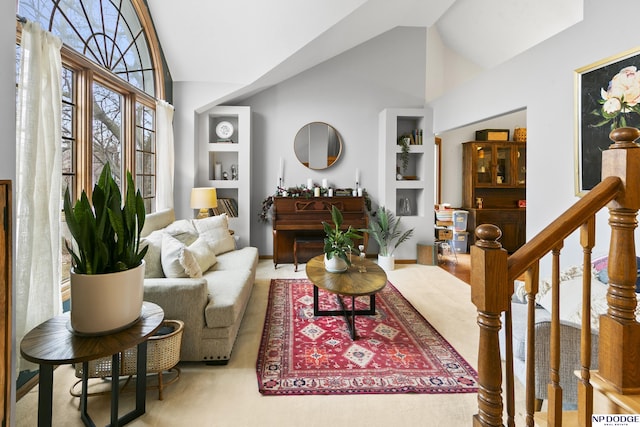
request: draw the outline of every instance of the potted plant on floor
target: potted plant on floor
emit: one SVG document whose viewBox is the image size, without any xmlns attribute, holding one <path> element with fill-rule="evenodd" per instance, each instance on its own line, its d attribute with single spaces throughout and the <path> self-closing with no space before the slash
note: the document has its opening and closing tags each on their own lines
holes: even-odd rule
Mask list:
<svg viewBox="0 0 640 427">
<path fill-rule="evenodd" d="M 140 234 L 145 221 L 145 207 L 140 191 L 136 192 L 131 173 L 127 171 L 127 188 L 123 205 L 120 189 L 112 176 L 108 162 L 104 167 L 92 193 L 91 204 L 85 191 L 72 207 L 69 189 L 65 191 L 64 204 L 66 223 L 73 238 L 73 243 L 64 242 L 72 258 L 71 280 L 71 327 L 77 334 L 96 335 L 110 333 L 124 328 L 136 322 L 141 314 L 143 294 L 144 262 L 147 247 L 140 249 Z"/>
<path fill-rule="evenodd" d="M 359 255 L 360 251 L 354 245 L 354 239 L 361 239 L 363 236 L 350 226 L 346 230 L 342 230 L 343 216 L 339 209 L 333 204 L 331 212 L 333 225 L 323 221 L 322 223 L 326 236 L 324 240 L 325 266 L 326 271 L 337 273 L 346 271 L 351 264 L 350 257 L 351 254 Z"/>
<path fill-rule="evenodd" d="M 400 228 L 400 218 L 395 216 L 391 211 L 382 206 L 380 206 L 375 214 L 371 215 L 368 228 L 360 230 L 369 233 L 379 245 L 378 264 L 386 271 L 392 271 L 394 268 L 394 258 L 393 254 L 395 250 L 401 244 L 412 236 L 414 229 L 410 229 L 406 231 L 402 232 Z"/>
</svg>

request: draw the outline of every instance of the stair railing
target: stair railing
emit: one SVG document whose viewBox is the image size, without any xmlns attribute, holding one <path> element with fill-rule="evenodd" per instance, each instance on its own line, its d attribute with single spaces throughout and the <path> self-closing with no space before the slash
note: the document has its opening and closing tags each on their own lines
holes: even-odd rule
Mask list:
<svg viewBox="0 0 640 427">
<path fill-rule="evenodd" d="M 578 382 L 578 418 L 580 426 L 591 426 L 590 416 L 593 412 L 593 390 L 590 383 L 591 339 L 590 331 L 591 251 L 595 244 L 595 214 L 604 207 L 608 207 L 611 233 L 608 263 L 609 283 L 607 295 L 608 312 L 600 318 L 599 335 L 599 377 L 622 392 L 636 393 L 640 388 L 640 325 L 635 319 L 636 298 L 635 294 L 636 266 L 634 231 L 637 225 L 636 217 L 640 204 L 640 146 L 634 141 L 640 137 L 640 130 L 633 128 L 620 128 L 611 132 L 610 137 L 614 143 L 603 154 L 602 181 L 555 220 L 509 257 L 499 242 L 502 233 L 498 227 L 485 223 L 476 229 L 477 242 L 471 249 L 471 298 L 478 311 L 478 324 L 480 329 L 478 361 L 478 412 L 472 420 L 475 427 L 503 426 L 502 367 L 499 344 L 499 332 L 502 326 L 501 313 L 505 312 L 506 362 L 505 398 L 506 402 L 506 425 L 515 426 L 513 354 L 511 326 L 511 299 L 514 289 L 514 280 L 524 275 L 527 298 L 527 332 L 525 402 L 525 424 L 533 427 L 536 407 L 534 383 L 534 351 L 535 297 L 538 291 L 539 262 L 550 252 L 552 256 L 552 299 L 549 385 L 547 389 L 548 405 L 547 426 L 562 426 L 562 390 L 559 380 L 560 358 L 560 321 L 559 317 L 560 253 L 566 238 L 579 229 L 583 253 L 583 282 L 581 340 L 581 367 Z"/>
</svg>

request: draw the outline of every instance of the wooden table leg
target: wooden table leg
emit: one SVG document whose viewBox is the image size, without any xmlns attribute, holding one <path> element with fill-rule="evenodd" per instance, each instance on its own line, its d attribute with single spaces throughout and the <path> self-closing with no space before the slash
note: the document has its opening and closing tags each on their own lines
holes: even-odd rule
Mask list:
<svg viewBox="0 0 640 427">
<path fill-rule="evenodd" d="M 39 364 L 39 384 L 38 407 L 38 427 L 44 427 L 51 426 L 52 416 L 52 405 L 53 383 L 53 365 L 43 364 Z"/>
</svg>

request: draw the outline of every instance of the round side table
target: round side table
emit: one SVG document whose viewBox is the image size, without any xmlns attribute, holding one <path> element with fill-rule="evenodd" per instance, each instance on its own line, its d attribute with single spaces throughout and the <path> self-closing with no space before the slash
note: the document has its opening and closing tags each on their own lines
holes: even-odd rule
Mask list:
<svg viewBox="0 0 640 427">
<path fill-rule="evenodd" d="M 111 399 L 111 426 L 123 425 L 145 413 L 146 400 L 147 339 L 158 330 L 164 320 L 164 312 L 158 305 L 144 301 L 141 317 L 134 325 L 121 331 L 106 335 L 88 337 L 75 335 L 71 330 L 69 313 L 62 314 L 44 322 L 27 333 L 20 344 L 20 351 L 24 358 L 39 365 L 38 427 L 50 426 L 52 419 L 53 369 L 55 365 L 83 363 L 82 390 L 80 405 L 81 418 L 86 426 L 95 426 L 87 411 L 87 403 L 88 361 L 112 355 L 112 382 L 119 379 L 120 353 L 133 346 L 137 346 L 136 408 L 118 419 L 118 408 L 119 390 L 118 386 L 112 386 Z"/>
</svg>

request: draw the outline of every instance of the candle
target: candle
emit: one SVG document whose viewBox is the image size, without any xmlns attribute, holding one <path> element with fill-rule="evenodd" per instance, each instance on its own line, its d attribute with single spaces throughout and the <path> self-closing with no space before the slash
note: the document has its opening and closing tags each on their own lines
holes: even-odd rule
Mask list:
<svg viewBox="0 0 640 427">
<path fill-rule="evenodd" d="M 359 168 L 356 168 L 356 171 L 355 176 L 356 174 L 355 181 L 357 185 L 359 182 L 360 173 Z"/>
<path fill-rule="evenodd" d="M 313 187 L 313 182 L 311 178 L 308 178 L 307 181 L 307 189 L 311 190 Z"/>
<path fill-rule="evenodd" d="M 329 188 L 328 191 L 328 197 L 333 197 L 333 188 Z"/>
<path fill-rule="evenodd" d="M 282 180 L 284 176 L 283 174 L 284 168 L 283 158 L 281 156 L 280 160 L 279 175 L 278 174 L 279 180 L 279 181 L 283 181 Z"/>
<path fill-rule="evenodd" d="M 326 188 L 328 187 L 328 183 L 326 178 L 323 178 L 322 181 L 322 188 Z"/>
<path fill-rule="evenodd" d="M 320 187 L 315 187 L 314 190 L 314 197 L 320 197 Z"/>
<path fill-rule="evenodd" d="M 362 197 L 363 195 L 363 189 L 360 187 L 358 187 L 357 190 L 357 195 L 358 197 Z"/>
<path fill-rule="evenodd" d="M 222 177 L 221 163 L 217 162 L 215 164 L 214 174 L 214 178 L 215 180 L 219 180 L 223 178 Z"/>
</svg>

